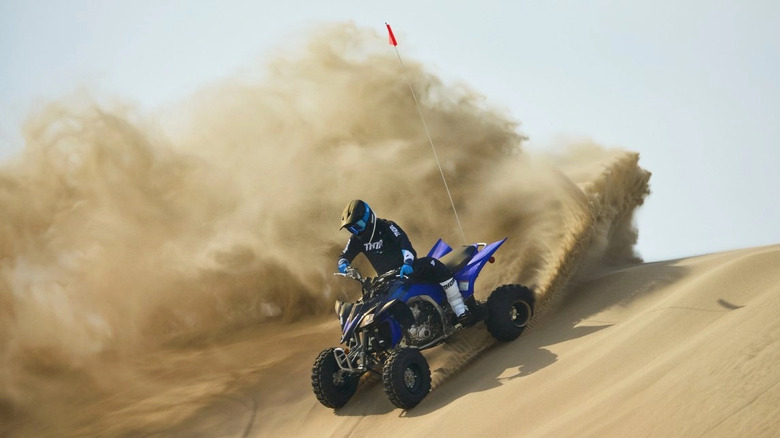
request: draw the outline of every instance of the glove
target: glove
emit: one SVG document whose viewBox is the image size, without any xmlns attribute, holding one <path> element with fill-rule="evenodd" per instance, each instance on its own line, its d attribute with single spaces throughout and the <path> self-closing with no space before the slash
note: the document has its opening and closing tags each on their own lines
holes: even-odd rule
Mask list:
<svg viewBox="0 0 780 438">
<path fill-rule="evenodd" d="M 343 263 L 338 264 L 338 269 L 340 273 L 345 274 L 347 273 L 347 270 L 349 266 L 349 264 L 345 262 L 341 262 Z"/>
<path fill-rule="evenodd" d="M 403 264 L 400 269 L 399 273 L 400 277 L 407 277 L 413 273 L 413 269 L 411 265 L 409 264 Z"/>
</svg>

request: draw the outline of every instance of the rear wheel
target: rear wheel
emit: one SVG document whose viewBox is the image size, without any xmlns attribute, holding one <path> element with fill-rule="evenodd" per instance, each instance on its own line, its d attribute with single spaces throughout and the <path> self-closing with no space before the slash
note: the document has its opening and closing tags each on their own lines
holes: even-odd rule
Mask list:
<svg viewBox="0 0 780 438">
<path fill-rule="evenodd" d="M 499 287 L 492 292 L 487 301 L 488 315 L 486 322 L 488 330 L 494 338 L 500 341 L 507 342 L 514 340 L 524 331 L 533 314 L 535 298 L 533 292 L 527 287 L 520 285 L 505 285 Z"/>
<path fill-rule="evenodd" d="M 383 381 L 386 393 L 390 401 L 396 406 L 403 409 L 411 409 L 426 397 L 431 388 L 431 378 L 429 366 L 425 358 L 418 349 L 410 348 L 401 348 L 392 352 L 386 360 L 383 370 Z"/>
<path fill-rule="evenodd" d="M 359 375 L 344 371 L 339 367 L 334 354 L 334 347 L 321 352 L 314 363 L 311 377 L 313 390 L 316 397 L 324 406 L 336 409 L 345 405 L 356 391 L 359 381 Z"/>
</svg>

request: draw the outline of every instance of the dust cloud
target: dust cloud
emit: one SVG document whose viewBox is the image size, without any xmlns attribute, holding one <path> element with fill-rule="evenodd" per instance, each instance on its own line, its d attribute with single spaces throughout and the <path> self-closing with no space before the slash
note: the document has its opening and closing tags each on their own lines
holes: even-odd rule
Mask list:
<svg viewBox="0 0 780 438">
<path fill-rule="evenodd" d="M 424 253 L 440 236 L 455 246 L 462 243 L 441 178 L 398 60 L 379 33 L 346 24 L 321 28 L 304 41 L 281 52 L 252 75 L 244 74 L 210 85 L 153 121 L 127 106 L 100 104 L 80 96 L 53 102 L 30 117 L 24 128 L 25 149 L 0 167 L 0 401 L 0 418 L 29 412 L 45 398 L 34 377 L 39 374 L 70 375 L 85 372 L 96 356 L 134 354 L 171 342 L 212 336 L 271 320 L 291 321 L 330 311 L 344 284 L 333 279 L 336 258 L 348 236 L 337 229 L 341 208 L 354 197 L 367 200 L 380 216 L 396 220 L 409 234 L 418 252 Z M 632 215 L 648 193 L 649 173 L 638 166 L 638 154 L 582 143 L 553 154 L 526 153 L 519 123 L 467 86 L 446 84 L 419 63 L 408 59 L 404 62 L 425 116 L 468 240 L 486 242 L 509 237 L 478 284 L 482 295 L 501 283 L 518 282 L 532 286 L 541 300 L 574 276 L 603 264 L 638 261 Z"/>
</svg>

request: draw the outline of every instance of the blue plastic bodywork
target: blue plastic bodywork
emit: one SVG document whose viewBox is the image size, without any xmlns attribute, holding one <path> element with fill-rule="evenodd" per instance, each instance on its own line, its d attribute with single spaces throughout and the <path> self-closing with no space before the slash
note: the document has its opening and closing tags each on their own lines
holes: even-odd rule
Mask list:
<svg viewBox="0 0 780 438">
<path fill-rule="evenodd" d="M 361 326 L 370 316 L 375 324 L 387 323 L 390 328 L 392 347 L 396 346 L 401 340 L 403 336 L 403 329 L 393 311 L 397 301 L 404 305 L 415 297 L 426 296 L 439 305 L 443 305 L 446 301 L 446 296 L 441 286 L 435 283 L 413 283 L 398 279 L 391 283 L 386 294 L 374 297 L 365 302 L 359 302 L 352 306 L 348 315 L 340 315 L 343 333 L 341 341 L 343 343 L 350 338 L 357 328 Z M 453 274 L 465 300 L 474 294 L 474 284 L 481 270 L 496 251 L 506 240 L 507 240 L 506 238 L 485 246 L 474 255 L 463 268 Z M 429 252 L 428 257 L 440 258 L 452 251 L 451 247 L 440 238 Z"/>
</svg>

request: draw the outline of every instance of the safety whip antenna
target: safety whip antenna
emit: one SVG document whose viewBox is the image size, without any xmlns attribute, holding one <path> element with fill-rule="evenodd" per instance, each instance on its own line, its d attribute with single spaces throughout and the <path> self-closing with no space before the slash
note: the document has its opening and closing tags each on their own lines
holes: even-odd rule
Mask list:
<svg viewBox="0 0 780 438">
<path fill-rule="evenodd" d="M 422 123 L 430 145 L 439 171 L 450 202 L 464 245 L 467 244 L 464 231 L 458 216 L 456 208 L 449 188 L 429 130 L 422 111 L 407 70 L 398 50 L 397 45 L 397 41 L 389 24 L 385 22 L 389 36 L 389 42 L 394 48 L 398 59 L 401 66 Z"/>
</svg>

